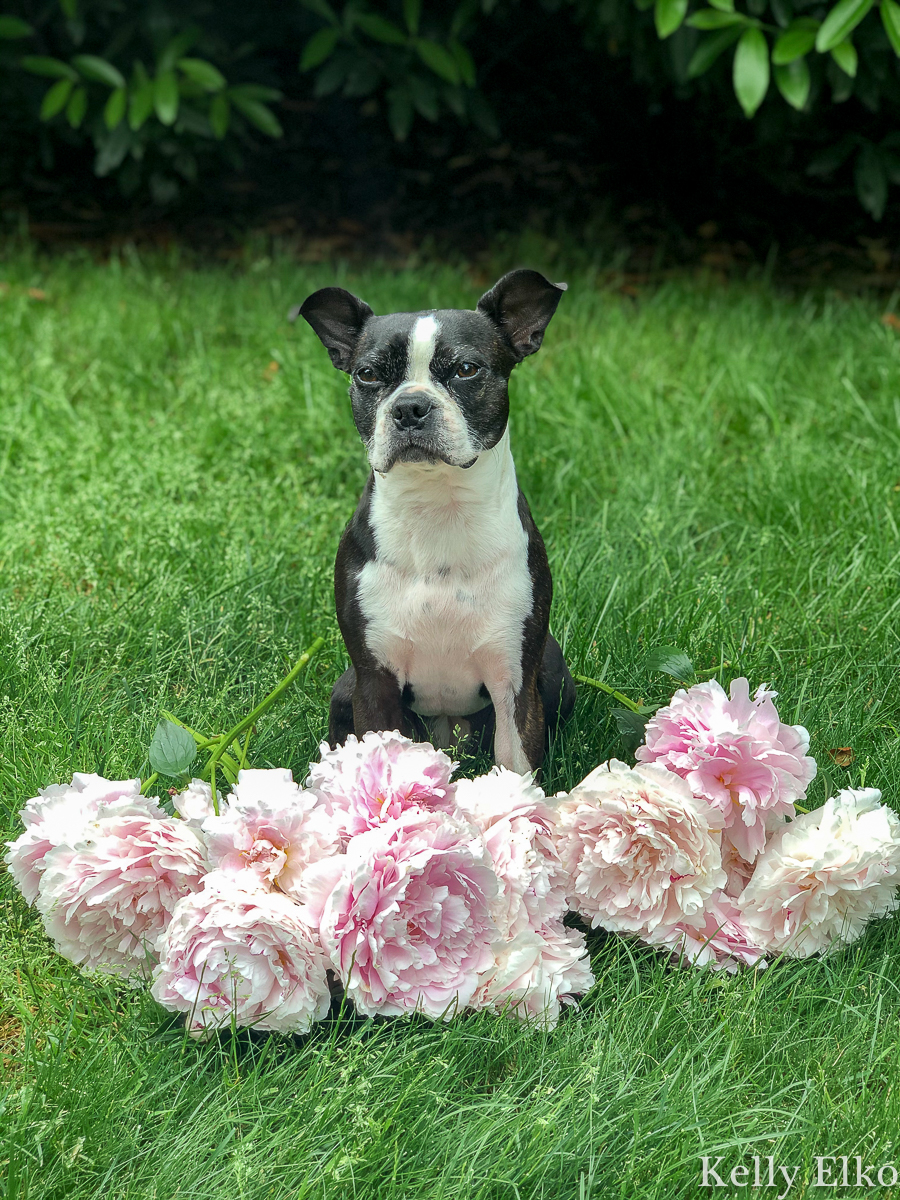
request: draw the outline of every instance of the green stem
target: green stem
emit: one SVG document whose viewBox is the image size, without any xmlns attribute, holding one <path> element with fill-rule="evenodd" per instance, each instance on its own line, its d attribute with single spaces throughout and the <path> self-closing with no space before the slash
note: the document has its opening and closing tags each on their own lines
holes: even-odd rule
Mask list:
<svg viewBox="0 0 900 1200">
<path fill-rule="evenodd" d="M 252 734 L 252 729 L 246 733 L 241 751 L 239 762 L 239 770 L 244 768 L 246 764 L 247 755 L 249 744 Z"/>
<path fill-rule="evenodd" d="M 609 685 L 603 682 L 592 678 L 579 675 L 573 675 L 576 681 L 596 688 L 611 696 L 630 711 L 640 714 L 641 710 L 640 706 L 623 694 Z"/>
<path fill-rule="evenodd" d="M 219 760 L 227 748 L 246 731 L 250 729 L 256 722 L 296 679 L 302 670 L 325 643 L 324 637 L 319 637 L 298 660 L 290 671 L 272 691 L 245 717 L 227 733 L 213 749 L 210 761 L 210 771 L 211 793 L 214 810 L 218 816 L 218 805 L 216 793 L 216 768 Z"/>
<path fill-rule="evenodd" d="M 158 772 L 153 772 L 143 783 L 140 789 L 140 794 L 142 795 L 146 794 L 147 790 L 155 783 L 158 778 Z"/>
<path fill-rule="evenodd" d="M 197 744 L 199 749 L 206 749 L 220 741 L 222 735 L 214 735 L 208 738 L 200 734 L 173 715 L 165 710 L 161 710 L 161 714 L 165 719 L 182 728 L 192 736 Z"/>
</svg>

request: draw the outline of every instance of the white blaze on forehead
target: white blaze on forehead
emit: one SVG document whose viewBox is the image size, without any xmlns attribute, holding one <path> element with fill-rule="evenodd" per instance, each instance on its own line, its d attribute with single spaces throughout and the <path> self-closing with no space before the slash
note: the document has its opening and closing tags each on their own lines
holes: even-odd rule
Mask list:
<svg viewBox="0 0 900 1200">
<path fill-rule="evenodd" d="M 430 366 L 440 326 L 433 315 L 417 318 L 410 334 L 408 346 L 408 361 L 407 382 L 428 383 L 430 379 Z"/>
</svg>

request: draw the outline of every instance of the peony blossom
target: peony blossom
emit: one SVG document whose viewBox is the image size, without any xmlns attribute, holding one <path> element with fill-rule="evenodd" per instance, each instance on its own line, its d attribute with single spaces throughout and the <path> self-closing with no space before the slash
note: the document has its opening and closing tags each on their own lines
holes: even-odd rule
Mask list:
<svg viewBox="0 0 900 1200">
<path fill-rule="evenodd" d="M 307 878 L 309 920 L 318 924 L 324 947 L 358 1011 L 366 1015 L 400 1015 L 417 1011 L 433 1018 L 449 1016 L 469 1003 L 483 973 L 493 962 L 491 946 L 498 933 L 489 913 L 498 886 L 483 842 L 474 827 L 445 813 L 412 808 L 352 838 L 344 858 L 325 860 L 310 867 Z"/>
<path fill-rule="evenodd" d="M 446 754 L 427 743 L 416 743 L 394 731 L 390 732 L 367 732 L 361 740 L 350 734 L 344 744 L 332 751 L 324 741 L 320 748 L 321 762 L 311 764 L 307 787 L 317 795 L 328 813 L 333 815 L 345 842 L 351 837 L 400 814 L 411 806 L 453 812 L 454 790 L 450 777 L 456 765 Z"/>
<path fill-rule="evenodd" d="M 248 870 L 238 874 L 219 871 L 207 875 L 202 889 L 180 900 L 161 943 L 160 959 L 151 989 L 154 998 L 167 1009 L 188 1013 L 188 1028 L 195 1035 L 231 1024 L 300 1035 L 329 1013 L 330 1003 L 326 958 L 314 932 L 302 920 L 300 907 L 286 896 L 263 889 L 256 874 Z"/>
<path fill-rule="evenodd" d="M 718 809 L 725 819 L 724 840 L 732 842 L 741 857 L 752 863 L 764 847 L 767 832 L 777 827 L 781 818 L 794 815 L 793 801 L 803 798 L 817 771 L 814 759 L 808 755 L 809 735 L 804 727 L 782 724 L 773 702 L 777 694 L 760 687 L 751 701 L 748 681 L 741 677 L 732 681 L 729 697 L 715 679 L 676 692 L 670 704 L 659 710 L 646 725 L 645 744 L 635 751 L 638 762 L 662 764 L 686 780 L 694 794 Z"/>
<path fill-rule="evenodd" d="M 495 922 L 504 937 L 510 938 L 528 928 L 538 929 L 551 920 L 561 919 L 567 908 L 567 875 L 560 861 L 555 842 L 556 810 L 548 804 L 542 790 L 534 784 L 530 775 L 521 775 L 496 765 L 489 773 L 472 780 L 460 780 L 456 786 L 456 801 L 460 812 L 482 832 L 500 887 L 492 912 Z"/>
<path fill-rule="evenodd" d="M 200 826 L 206 818 L 215 815 L 212 799 L 211 784 L 194 777 L 187 788 L 175 794 L 173 800 L 174 809 L 182 819 L 195 826 Z M 224 813 L 228 807 L 220 792 L 217 791 L 217 801 L 220 815 Z"/>
<path fill-rule="evenodd" d="M 868 920 L 897 910 L 900 881 L 900 817 L 882 803 L 878 789 L 845 789 L 819 809 L 802 815 L 772 836 L 738 902 L 746 925 L 760 946 L 801 958 L 859 938 Z"/>
<path fill-rule="evenodd" d="M 70 784 L 52 785 L 39 791 L 39 795 L 28 801 L 20 814 L 26 830 L 16 840 L 6 843 L 9 848 L 4 860 L 15 882 L 30 905 L 37 899 L 40 881 L 48 852 L 56 846 L 76 843 L 87 825 L 103 814 L 131 812 L 159 818 L 165 817 L 166 813 L 152 801 L 140 796 L 140 779 L 110 781 L 91 773 L 75 773 Z"/>
<path fill-rule="evenodd" d="M 219 816 L 207 816 L 202 826 L 212 867 L 231 871 L 252 870 L 267 888 L 275 887 L 298 900 L 303 900 L 303 873 L 309 864 L 340 853 L 340 845 L 334 822 L 318 804 L 315 794 L 300 789 L 287 769 L 241 770 L 228 804 Z"/>
<path fill-rule="evenodd" d="M 203 845 L 196 831 L 178 819 L 148 817 L 143 813 L 122 811 L 86 825 L 77 840 L 56 847 L 47 853 L 37 904 L 46 929 L 62 955 L 87 971 L 100 970 L 127 977 L 139 975 L 154 958 L 158 942 L 180 898 L 199 888 L 207 867 Z"/>
<path fill-rule="evenodd" d="M 717 834 L 722 822 L 721 814 L 693 796 L 687 783 L 658 764 L 638 764 L 634 769 L 614 759 L 592 771 L 560 804 L 558 845 L 561 860 L 570 877 L 570 906 L 596 926 L 614 931 L 648 933 L 659 927 L 681 923 L 702 926 L 704 905 L 712 894 L 726 883 Z"/>
<path fill-rule="evenodd" d="M 550 921 L 540 929 L 526 927 L 511 938 L 494 944 L 495 961 L 484 975 L 471 1003 L 472 1008 L 488 1008 L 550 1030 L 558 1024 L 561 1004 L 575 1004 L 575 995 L 582 995 L 593 986 L 594 979 L 587 956 L 584 934 L 578 930 L 565 928 L 561 921 Z"/>
<path fill-rule="evenodd" d="M 682 923 L 672 927 L 660 927 L 646 938 L 650 944 L 668 948 L 683 961 L 699 967 L 710 965 L 714 970 L 724 970 L 735 974 L 742 965 L 766 967 L 764 951 L 757 945 L 735 901 L 723 891 L 714 894 L 704 908 L 704 924 L 697 929 Z"/>
</svg>

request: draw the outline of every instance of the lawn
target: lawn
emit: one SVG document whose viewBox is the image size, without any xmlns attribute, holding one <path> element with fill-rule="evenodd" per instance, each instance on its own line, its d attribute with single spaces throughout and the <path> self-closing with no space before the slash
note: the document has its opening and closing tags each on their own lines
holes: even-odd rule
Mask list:
<svg viewBox="0 0 900 1200">
<path fill-rule="evenodd" d="M 672 968 L 649 949 L 592 934 L 596 988 L 550 1035 L 483 1014 L 449 1022 L 331 1020 L 297 1041 L 259 1035 L 196 1045 L 142 991 L 85 979 L 54 953 L 34 915 L 3 876 L 0 975 L 0 1197 L 249 1200 L 313 1197 L 545 1200 L 750 1194 L 750 1188 L 702 1188 L 701 1156 L 722 1157 L 718 1174 L 771 1157 L 779 1186 L 763 1192 L 799 1196 L 816 1180 L 816 1155 L 857 1156 L 863 1169 L 900 1160 L 900 922 L 881 921 L 845 953 L 732 978 Z M 16 836 L 18 808 L 41 787 L 84 769 L 117 778 L 149 773 L 146 750 L 161 708 L 211 732 L 235 723 L 320 633 L 327 645 L 283 703 L 260 723 L 254 765 L 289 765 L 301 779 L 325 729 L 329 689 L 346 661 L 334 618 L 330 571 L 338 537 L 366 477 L 365 458 L 351 421 L 345 383 L 307 326 L 287 324 L 286 311 L 314 288 L 339 281 L 382 311 L 473 304 L 492 274 L 439 265 L 363 271 L 250 256 L 242 264 L 196 268 L 172 258 L 41 259 L 17 250 L 0 269 L 0 427 L 0 815 L 5 836 Z M 541 351 L 514 374 L 512 432 L 519 477 L 547 543 L 556 586 L 553 627 L 575 672 L 601 678 L 643 702 L 665 700 L 674 682 L 645 668 L 648 651 L 663 642 L 687 651 L 701 674 L 774 684 L 782 717 L 808 726 L 819 768 L 810 803 L 865 780 L 897 806 L 900 777 L 898 634 L 900 627 L 900 343 L 878 301 L 685 279 L 629 296 L 576 269 Z M 573 719 L 554 745 L 543 782 L 556 792 L 622 749 L 606 696 L 582 687 Z M 828 749 L 853 747 L 851 766 L 836 766 Z"/>
</svg>

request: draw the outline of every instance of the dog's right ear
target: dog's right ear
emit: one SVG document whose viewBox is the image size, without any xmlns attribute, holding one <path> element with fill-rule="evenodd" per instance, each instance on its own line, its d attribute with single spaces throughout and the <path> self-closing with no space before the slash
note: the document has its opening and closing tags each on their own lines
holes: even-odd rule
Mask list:
<svg viewBox="0 0 900 1200">
<path fill-rule="evenodd" d="M 327 350 L 333 364 L 338 370 L 349 372 L 353 354 L 363 327 L 370 317 L 374 316 L 372 309 L 363 301 L 344 289 L 336 287 L 327 287 L 317 291 L 308 297 L 298 309 L 291 311 L 291 319 L 301 316 L 308 322 Z"/>
</svg>

